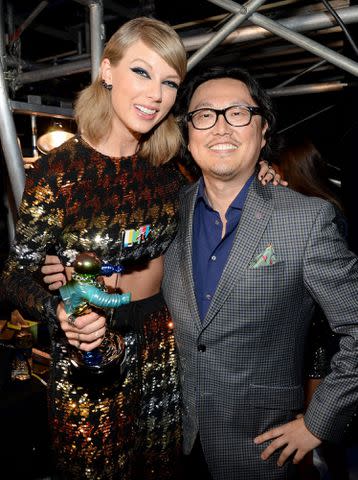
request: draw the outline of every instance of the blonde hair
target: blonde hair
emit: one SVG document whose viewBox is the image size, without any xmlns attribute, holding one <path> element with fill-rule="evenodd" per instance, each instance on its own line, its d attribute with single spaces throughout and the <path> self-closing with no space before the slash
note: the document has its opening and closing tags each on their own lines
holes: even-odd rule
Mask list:
<svg viewBox="0 0 358 480">
<path fill-rule="evenodd" d="M 176 71 L 182 81 L 185 77 L 187 61 L 184 46 L 178 34 L 168 25 L 158 20 L 145 17 L 139 17 L 125 23 L 114 33 L 106 45 L 102 56 L 102 60 L 106 58 L 110 61 L 111 65 L 116 66 L 123 56 L 127 48 L 139 40 L 143 41 L 148 47 L 152 49 L 170 66 Z M 111 93 L 102 84 L 101 74 L 100 73 L 93 83 L 82 91 L 79 95 L 75 105 L 75 117 L 80 131 L 85 134 L 89 141 L 95 145 L 110 133 L 112 118 L 114 113 L 111 98 Z M 153 165 L 159 165 L 166 162 L 176 155 L 182 143 L 181 132 L 171 112 L 164 119 L 149 132 L 141 138 L 139 151 L 142 157 L 148 159 Z"/>
</svg>

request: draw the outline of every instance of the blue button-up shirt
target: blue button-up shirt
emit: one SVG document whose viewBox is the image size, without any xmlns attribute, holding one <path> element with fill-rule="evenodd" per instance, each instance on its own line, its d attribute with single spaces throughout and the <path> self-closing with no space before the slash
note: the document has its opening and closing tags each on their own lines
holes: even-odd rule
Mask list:
<svg viewBox="0 0 358 480">
<path fill-rule="evenodd" d="M 243 188 L 231 204 L 228 209 L 225 216 L 227 221 L 225 235 L 221 239 L 223 226 L 219 213 L 213 209 L 208 203 L 205 193 L 205 188 L 203 178 L 200 179 L 198 193 L 195 206 L 193 222 L 193 244 L 192 257 L 193 273 L 197 304 L 201 320 L 203 321 L 209 308 L 211 300 L 215 292 L 231 250 L 236 230 L 241 217 L 242 211 L 253 176 L 251 176 L 248 180 Z"/>
</svg>

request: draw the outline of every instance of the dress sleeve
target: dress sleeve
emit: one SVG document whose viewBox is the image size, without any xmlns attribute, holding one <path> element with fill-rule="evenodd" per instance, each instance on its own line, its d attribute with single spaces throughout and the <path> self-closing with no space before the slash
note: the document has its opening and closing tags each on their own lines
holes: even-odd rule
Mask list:
<svg viewBox="0 0 358 480">
<path fill-rule="evenodd" d="M 58 175 L 49 171 L 47 157 L 43 157 L 36 162 L 35 168 L 30 170 L 27 176 L 24 193 L 19 211 L 19 215 L 16 227 L 15 239 L 10 248 L 10 252 L 1 279 L 2 294 L 4 299 L 32 318 L 39 321 L 46 321 L 50 318 L 54 319 L 58 299 L 43 287 L 40 279 L 36 280 L 36 275 L 49 247 L 56 245 L 62 227 L 64 210 L 58 188 Z"/>
<path fill-rule="evenodd" d="M 318 305 L 316 305 L 313 319 L 308 334 L 305 358 L 305 370 L 307 378 L 318 379 L 324 378 L 330 371 L 330 363 L 333 355 L 338 350 L 339 336 L 334 333 L 330 327 L 327 319 Z"/>
</svg>

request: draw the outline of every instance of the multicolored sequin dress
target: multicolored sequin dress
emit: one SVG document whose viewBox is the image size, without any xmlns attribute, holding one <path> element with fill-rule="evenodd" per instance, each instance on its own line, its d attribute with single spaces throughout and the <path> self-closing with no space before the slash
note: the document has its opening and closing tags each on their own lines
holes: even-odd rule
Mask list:
<svg viewBox="0 0 358 480">
<path fill-rule="evenodd" d="M 185 180 L 172 162 L 156 168 L 138 156 L 114 158 L 103 155 L 94 150 L 81 137 L 75 137 L 37 162 L 36 166 L 28 175 L 17 228 L 16 240 L 12 247 L 2 280 L 7 297 L 34 319 L 48 322 L 52 333 L 52 370 L 49 388 L 49 401 L 55 452 L 60 473 L 59 478 L 96 480 L 173 479 L 176 473 L 176 461 L 181 449 L 180 410 L 176 356 L 171 318 L 160 294 L 143 301 L 135 302 L 122 310 L 126 318 L 124 336 L 128 354 L 128 372 L 122 385 L 115 381 L 102 385 L 82 385 L 74 381 L 69 368 L 69 346 L 58 324 L 54 313 L 59 300 L 48 292 L 36 277 L 36 273 L 50 247 L 54 247 L 63 264 L 70 266 L 79 252 L 92 251 L 105 263 L 127 267 L 159 256 L 164 252 L 176 232 L 178 192 Z M 131 324 L 131 318 L 139 318 L 140 327 Z"/>
</svg>

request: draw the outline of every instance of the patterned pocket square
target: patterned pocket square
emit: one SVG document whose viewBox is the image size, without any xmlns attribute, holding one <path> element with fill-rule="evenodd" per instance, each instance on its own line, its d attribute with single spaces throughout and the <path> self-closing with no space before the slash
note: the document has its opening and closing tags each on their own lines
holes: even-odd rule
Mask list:
<svg viewBox="0 0 358 480">
<path fill-rule="evenodd" d="M 268 244 L 268 245 L 264 251 L 258 255 L 252 260 L 250 264 L 250 268 L 257 268 L 274 265 L 276 262 L 276 258 L 272 244 Z"/>
</svg>

